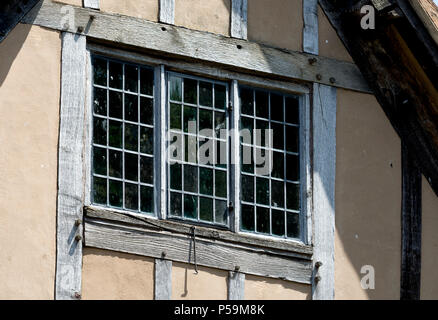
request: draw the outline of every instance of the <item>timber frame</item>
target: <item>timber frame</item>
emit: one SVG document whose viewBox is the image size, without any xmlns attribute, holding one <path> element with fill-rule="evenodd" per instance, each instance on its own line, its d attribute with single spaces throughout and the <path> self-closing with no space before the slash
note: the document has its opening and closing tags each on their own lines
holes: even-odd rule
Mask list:
<svg viewBox="0 0 438 320">
<path fill-rule="evenodd" d="M 303 37 L 309 45 L 304 53 L 273 48 L 244 40 L 246 24 L 245 1 L 234 1 L 238 8 L 241 34 L 233 38 L 172 26 L 169 20 L 165 24 L 124 16 L 102 13 L 93 9 L 64 5 L 46 0 L 41 2 L 24 18 L 23 22 L 61 31 L 63 39 L 62 55 L 63 59 L 61 103 L 61 129 L 59 149 L 59 159 L 57 248 L 56 299 L 81 299 L 81 287 L 82 245 L 155 257 L 155 278 L 161 281 L 155 284 L 155 299 L 171 299 L 171 261 L 194 263 L 192 255 L 192 226 L 165 220 L 151 218 L 102 207 L 91 206 L 89 200 L 90 123 L 91 89 L 90 79 L 91 69 L 90 49 L 109 56 L 123 56 L 124 60 L 152 63 L 162 80 L 161 87 L 165 86 L 163 74 L 166 66 L 194 74 L 230 81 L 234 89 L 241 83 L 299 93 L 305 106 L 306 136 L 309 151 L 306 155 L 306 187 L 303 199 L 306 210 L 306 239 L 304 243 L 288 240 L 274 239 L 196 226 L 197 264 L 229 271 L 228 299 L 243 299 L 245 273 L 275 278 L 312 285 L 312 299 L 334 299 L 334 227 L 335 209 L 334 196 L 336 152 L 336 87 L 369 93 L 370 89 L 354 64 L 317 56 L 317 27 L 315 23 L 316 1 L 304 11 L 309 28 Z M 82 94 L 71 95 L 68 83 L 74 83 Z M 74 168 L 63 168 L 64 159 L 73 159 Z M 165 189 L 163 184 L 159 200 L 165 209 Z M 157 89 L 157 96 L 161 102 L 166 99 L 165 92 Z M 164 117 L 160 118 L 160 131 L 165 129 Z M 239 125 L 238 117 L 232 117 L 233 125 Z M 238 96 L 232 95 L 233 102 L 238 104 Z M 74 149 L 69 145 L 69 141 L 76 141 Z M 211 47 L 219 48 L 217 52 L 211 53 Z M 170 6 L 173 1 L 160 1 Z M 65 268 L 76 272 L 66 274 Z"/>
</svg>

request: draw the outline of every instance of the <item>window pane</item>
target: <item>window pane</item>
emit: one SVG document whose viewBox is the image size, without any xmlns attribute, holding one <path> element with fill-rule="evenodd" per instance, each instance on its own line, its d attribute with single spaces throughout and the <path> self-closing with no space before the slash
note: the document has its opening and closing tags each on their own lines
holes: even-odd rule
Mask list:
<svg viewBox="0 0 438 320">
<path fill-rule="evenodd" d="M 102 145 L 106 145 L 107 143 L 107 120 L 105 119 L 98 118 L 94 118 L 93 125 L 93 131 L 94 143 Z"/>
<path fill-rule="evenodd" d="M 221 135 L 221 130 L 226 129 L 226 117 L 225 112 L 215 112 L 215 131 L 216 137 L 220 137 Z"/>
<path fill-rule="evenodd" d="M 94 57 L 93 62 L 93 63 L 94 84 L 102 85 L 103 86 L 107 86 L 107 61 L 103 59 L 95 58 Z"/>
<path fill-rule="evenodd" d="M 182 215 L 182 195 L 179 193 L 170 192 L 170 215 L 173 216 L 177 216 L 181 217 Z"/>
<path fill-rule="evenodd" d="M 181 130 L 182 126 L 181 107 L 179 104 L 170 103 L 170 128 L 176 130 Z"/>
<path fill-rule="evenodd" d="M 215 194 L 217 197 L 221 197 L 225 198 L 227 195 L 227 182 L 226 171 L 223 171 L 215 170 Z"/>
<path fill-rule="evenodd" d="M 288 183 L 286 184 L 287 202 L 287 208 L 293 210 L 299 210 L 300 208 L 300 203 L 299 199 L 300 191 L 300 185 L 296 184 Z"/>
<path fill-rule="evenodd" d="M 213 85 L 212 83 L 204 82 L 200 81 L 202 82 L 199 82 L 199 104 L 205 106 L 212 107 L 213 95 Z"/>
<path fill-rule="evenodd" d="M 184 165 L 184 189 L 185 191 L 197 193 L 198 191 L 198 169 L 196 166 L 188 165 Z"/>
<path fill-rule="evenodd" d="M 215 219 L 216 223 L 222 224 L 226 224 L 227 222 L 227 202 L 225 201 L 216 200 L 215 203 Z"/>
<path fill-rule="evenodd" d="M 106 153 L 106 149 L 97 147 L 93 147 L 93 171 L 95 174 L 106 175 L 107 171 L 107 163 L 106 159 L 107 157 Z"/>
<path fill-rule="evenodd" d="M 93 202 L 99 204 L 106 204 L 107 202 L 107 180 L 103 178 L 93 177 L 93 195 L 92 193 L 93 198 Z"/>
<path fill-rule="evenodd" d="M 154 158 L 150 157 L 141 156 L 140 159 L 140 178 L 141 182 L 151 184 L 153 184 L 154 179 L 153 178 L 153 174 L 154 170 L 153 165 L 153 159 Z"/>
<path fill-rule="evenodd" d="M 300 180 L 299 179 L 299 160 L 298 156 L 288 154 L 287 157 L 286 170 L 287 180 L 296 181 Z"/>
<path fill-rule="evenodd" d="M 269 185 L 269 179 L 261 178 L 257 178 L 256 181 L 256 202 L 259 204 L 269 205 L 269 198 L 270 200 L 269 192 L 270 194 Z"/>
<path fill-rule="evenodd" d="M 284 208 L 284 183 L 285 182 L 281 181 L 272 180 L 271 183 L 272 193 L 271 206 L 273 207 L 277 207 Z"/>
<path fill-rule="evenodd" d="M 121 122 L 110 120 L 109 123 L 109 146 L 117 148 L 122 148 L 122 138 L 123 126 L 122 122 Z"/>
<path fill-rule="evenodd" d="M 269 97 L 267 92 L 260 91 L 256 91 L 256 116 L 262 118 L 269 119 Z"/>
<path fill-rule="evenodd" d="M 299 215 L 294 213 L 287 213 L 287 236 L 293 238 L 300 238 L 300 230 Z"/>
<path fill-rule="evenodd" d="M 226 141 L 215 141 L 216 151 L 216 165 L 217 167 L 226 168 L 227 166 L 227 145 Z"/>
<path fill-rule="evenodd" d="M 193 134 L 196 134 L 197 126 L 197 109 L 194 107 L 184 106 L 184 132 L 189 132 Z"/>
<path fill-rule="evenodd" d="M 269 147 L 269 140 L 265 140 L 270 137 L 268 136 L 269 122 L 267 121 L 260 120 L 256 120 L 255 142 L 256 145 L 265 147 Z"/>
<path fill-rule="evenodd" d="M 137 181 L 138 179 L 138 156 L 137 154 L 125 153 L 125 179 L 133 181 Z"/>
<path fill-rule="evenodd" d="M 255 227 L 255 218 L 254 214 L 255 214 L 253 206 L 243 205 L 241 207 L 241 220 L 242 229 L 248 231 L 254 231 Z"/>
<path fill-rule="evenodd" d="M 250 115 L 254 115 L 254 103 L 253 90 L 245 88 L 241 88 L 240 91 L 240 99 L 241 113 L 243 114 Z"/>
<path fill-rule="evenodd" d="M 286 150 L 290 152 L 294 152 L 297 153 L 299 152 L 298 148 L 299 142 L 299 131 L 297 127 L 287 126 L 286 127 Z"/>
<path fill-rule="evenodd" d="M 125 149 L 133 151 L 138 151 L 138 127 L 137 125 L 125 124 Z"/>
<path fill-rule="evenodd" d="M 182 100 L 182 79 L 178 77 L 171 76 L 170 79 L 169 84 L 170 98 L 171 100 L 181 102 Z"/>
<path fill-rule="evenodd" d="M 141 186 L 141 200 L 140 198 L 141 204 L 141 211 L 147 213 L 153 213 L 154 203 L 154 192 L 152 187 L 145 186 Z"/>
<path fill-rule="evenodd" d="M 253 152 L 253 148 L 249 146 L 241 146 L 241 164 L 242 164 L 241 168 L 242 172 L 249 173 L 254 173 L 254 169 Z"/>
<path fill-rule="evenodd" d="M 292 124 L 299 124 L 299 104 L 298 99 L 290 97 L 286 97 L 285 101 L 286 117 L 286 122 Z"/>
<path fill-rule="evenodd" d="M 277 178 L 284 179 L 284 154 L 282 153 L 277 152 L 273 152 L 273 162 L 272 171 L 271 173 L 272 177 Z"/>
<path fill-rule="evenodd" d="M 271 126 L 273 138 L 272 137 L 273 143 L 273 148 L 275 149 L 284 150 L 284 125 L 275 123 L 271 123 Z M 287 137 L 289 137 L 288 134 Z"/>
<path fill-rule="evenodd" d="M 120 92 L 110 91 L 109 94 L 109 116 L 113 118 L 123 119 L 122 118 L 122 114 L 123 116 L 122 109 L 123 111 L 122 99 L 122 95 Z"/>
<path fill-rule="evenodd" d="M 285 234 L 285 215 L 284 211 L 274 210 L 272 212 L 272 233 L 275 235 L 280 236 L 284 236 Z"/>
<path fill-rule="evenodd" d="M 112 206 L 118 207 L 122 207 L 123 203 L 123 186 L 122 182 L 113 180 L 109 180 L 109 204 Z"/>
<path fill-rule="evenodd" d="M 138 96 L 129 94 L 125 94 L 125 120 L 131 121 L 134 122 L 138 122 Z"/>
<path fill-rule="evenodd" d="M 174 190 L 182 190 L 182 168 L 181 164 L 177 163 L 170 166 L 170 188 Z"/>
<path fill-rule="evenodd" d="M 270 223 L 269 208 L 257 207 L 257 232 L 264 233 L 270 233 Z"/>
<path fill-rule="evenodd" d="M 118 178 L 122 178 L 122 152 L 113 150 L 109 150 L 109 175 L 112 177 Z"/>
<path fill-rule="evenodd" d="M 187 103 L 193 104 L 197 104 L 197 82 L 196 80 L 188 79 L 184 79 L 184 102 Z"/>
<path fill-rule="evenodd" d="M 190 219 L 197 219 L 197 196 L 189 195 L 184 195 L 184 217 Z"/>
<path fill-rule="evenodd" d="M 202 221 L 213 222 L 213 200 L 209 198 L 200 197 L 200 218 Z"/>
<path fill-rule="evenodd" d="M 242 175 L 242 181 L 241 179 L 242 189 L 242 200 L 246 202 L 254 202 L 254 177 L 245 175 Z"/>
<path fill-rule="evenodd" d="M 253 142 L 253 136 L 254 120 L 251 118 L 245 117 L 241 117 L 241 129 L 246 131 L 241 133 L 241 141 L 244 143 L 248 144 L 252 144 Z"/>
<path fill-rule="evenodd" d="M 200 109 L 199 112 L 199 125 L 200 135 L 209 137 L 212 136 L 213 124 L 213 112 L 209 110 Z"/>
<path fill-rule="evenodd" d="M 146 95 L 153 96 L 154 80 L 154 72 L 152 69 L 142 68 L 140 70 L 140 93 Z"/>
<path fill-rule="evenodd" d="M 202 194 L 209 195 L 213 195 L 213 171 L 212 169 L 204 168 L 200 168 L 200 193 Z"/>
<path fill-rule="evenodd" d="M 133 92 L 137 93 L 138 91 L 138 67 L 131 65 L 125 65 L 125 91 Z"/>
<path fill-rule="evenodd" d="M 270 97 L 271 105 L 271 119 L 275 121 L 279 121 L 282 122 L 284 121 L 283 112 L 283 96 L 277 94 L 271 93 Z"/>
<path fill-rule="evenodd" d="M 100 115 L 106 116 L 107 114 L 107 93 L 106 89 L 94 88 L 94 98 L 93 102 L 94 108 L 94 113 Z"/>
<path fill-rule="evenodd" d="M 128 209 L 137 210 L 138 208 L 138 185 L 136 184 L 125 183 L 125 207 Z"/>
<path fill-rule="evenodd" d="M 190 135 L 184 135 L 185 139 L 184 143 L 185 149 L 185 161 L 188 162 L 196 164 L 197 162 L 197 140 L 196 136 Z"/>
<path fill-rule="evenodd" d="M 109 63 L 109 85 L 111 88 L 122 89 L 123 87 L 123 64 L 111 61 Z"/>
<path fill-rule="evenodd" d="M 140 97 L 140 121 L 142 124 L 153 125 L 154 123 L 153 101 L 153 99 L 144 97 Z"/>
<path fill-rule="evenodd" d="M 153 133 L 154 135 L 154 129 L 145 127 L 141 127 L 140 130 L 140 152 L 143 153 L 153 155 L 154 153 L 154 148 L 153 144 L 154 140 Z"/>
<path fill-rule="evenodd" d="M 215 84 L 214 87 L 215 93 L 214 91 L 215 99 L 215 108 L 221 109 L 225 109 L 226 105 L 226 87 L 221 85 Z"/>
</svg>

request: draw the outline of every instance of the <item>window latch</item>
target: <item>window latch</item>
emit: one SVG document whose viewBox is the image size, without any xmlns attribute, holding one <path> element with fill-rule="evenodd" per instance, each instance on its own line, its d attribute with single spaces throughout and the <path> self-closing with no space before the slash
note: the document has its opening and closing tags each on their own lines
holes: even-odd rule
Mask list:
<svg viewBox="0 0 438 320">
<path fill-rule="evenodd" d="M 228 110 L 227 110 L 230 114 L 233 110 L 233 102 L 230 100 L 228 104 Z"/>
</svg>

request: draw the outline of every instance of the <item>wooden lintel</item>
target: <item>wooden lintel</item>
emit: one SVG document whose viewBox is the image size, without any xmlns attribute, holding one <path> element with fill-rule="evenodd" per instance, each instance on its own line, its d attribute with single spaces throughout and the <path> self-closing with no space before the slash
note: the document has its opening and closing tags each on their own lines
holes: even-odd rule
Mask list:
<svg viewBox="0 0 438 320">
<path fill-rule="evenodd" d="M 202 61 L 221 66 L 240 72 L 258 74 L 267 77 L 276 77 L 280 79 L 292 79 L 311 82 L 317 82 L 337 87 L 366 92 L 371 92 L 355 64 L 324 57 L 318 57 L 308 54 L 269 47 L 261 44 L 200 31 L 164 24 L 149 21 L 137 18 L 105 13 L 79 7 L 65 5 L 45 0 L 40 3 L 24 18 L 23 22 L 57 30 L 83 34 L 89 38 L 135 49 L 153 52 L 162 56 L 175 57 L 181 57 L 194 61 Z M 65 13 L 66 9 L 71 10 L 67 19 Z"/>
</svg>

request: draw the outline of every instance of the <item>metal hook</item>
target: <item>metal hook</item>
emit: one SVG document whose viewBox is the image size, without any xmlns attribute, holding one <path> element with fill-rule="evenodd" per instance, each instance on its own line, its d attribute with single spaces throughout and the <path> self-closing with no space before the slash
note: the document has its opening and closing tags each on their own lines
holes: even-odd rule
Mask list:
<svg viewBox="0 0 438 320">
<path fill-rule="evenodd" d="M 197 262 L 196 257 L 196 240 L 195 227 L 193 227 L 195 226 L 191 227 L 193 243 L 194 259 L 195 269 L 195 273 L 198 274 Z"/>
</svg>

